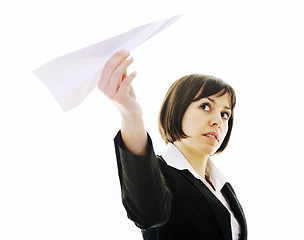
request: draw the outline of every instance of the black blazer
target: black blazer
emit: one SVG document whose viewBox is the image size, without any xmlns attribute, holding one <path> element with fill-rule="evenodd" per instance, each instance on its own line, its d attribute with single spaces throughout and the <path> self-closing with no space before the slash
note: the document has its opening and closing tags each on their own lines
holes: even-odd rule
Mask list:
<svg viewBox="0 0 304 240">
<path fill-rule="evenodd" d="M 119 177 L 121 186 L 122 201 L 129 217 L 138 227 L 142 229 L 143 239 L 148 240 L 232 240 L 231 225 L 230 214 L 226 208 L 205 185 L 201 180 L 197 179 L 187 170 L 178 170 L 166 164 L 162 157 L 155 155 L 150 137 L 149 138 L 149 154 L 146 156 L 137 156 L 130 153 L 125 149 L 120 131 L 114 139 L 117 160 Z M 235 216 L 241 227 L 240 240 L 247 240 L 247 227 L 245 217 L 242 209 L 230 184 L 226 183 L 221 191 L 227 200 Z"/>
</svg>

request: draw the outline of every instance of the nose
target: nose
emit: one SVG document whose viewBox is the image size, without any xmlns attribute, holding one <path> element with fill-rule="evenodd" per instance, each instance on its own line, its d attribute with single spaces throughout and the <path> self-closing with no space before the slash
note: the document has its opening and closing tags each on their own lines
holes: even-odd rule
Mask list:
<svg viewBox="0 0 304 240">
<path fill-rule="evenodd" d="M 222 114 L 217 114 L 219 113 L 215 114 L 211 117 L 210 122 L 210 126 L 214 127 L 215 126 L 219 128 L 222 127 L 223 123 L 223 121 L 221 115 Z"/>
</svg>

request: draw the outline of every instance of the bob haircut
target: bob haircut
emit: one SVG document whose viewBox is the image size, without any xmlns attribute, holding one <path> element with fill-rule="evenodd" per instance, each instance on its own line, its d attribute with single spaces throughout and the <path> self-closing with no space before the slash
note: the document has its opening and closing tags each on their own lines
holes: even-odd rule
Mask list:
<svg viewBox="0 0 304 240">
<path fill-rule="evenodd" d="M 228 92 L 230 98 L 231 115 L 228 122 L 228 131 L 221 145 L 215 154 L 222 152 L 226 147 L 230 138 L 233 125 L 233 112 L 236 102 L 236 98 L 234 90 L 231 86 L 220 79 L 212 76 L 199 74 L 191 74 L 183 77 L 174 82 L 169 89 L 163 101 L 159 115 L 159 131 L 166 144 L 175 142 L 187 137 L 182 128 L 182 122 L 185 111 L 191 103 L 215 94 L 219 94 L 221 96 Z"/>
</svg>

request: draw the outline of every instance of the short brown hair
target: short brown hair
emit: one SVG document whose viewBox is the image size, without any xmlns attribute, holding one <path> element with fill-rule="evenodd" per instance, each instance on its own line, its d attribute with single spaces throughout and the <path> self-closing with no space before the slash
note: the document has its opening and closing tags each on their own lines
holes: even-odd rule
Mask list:
<svg viewBox="0 0 304 240">
<path fill-rule="evenodd" d="M 222 152 L 226 147 L 229 141 L 233 124 L 233 112 L 236 102 L 236 98 L 234 90 L 231 86 L 220 79 L 212 76 L 200 74 L 191 74 L 183 77 L 174 82 L 169 89 L 164 99 L 160 110 L 159 119 L 159 130 L 162 137 L 166 143 L 178 141 L 187 137 L 182 128 L 182 122 L 185 111 L 191 103 L 215 94 L 219 93 L 222 97 L 227 91 L 230 97 L 231 111 L 231 116 L 228 122 L 228 130 L 224 140 L 216 153 Z"/>
</svg>

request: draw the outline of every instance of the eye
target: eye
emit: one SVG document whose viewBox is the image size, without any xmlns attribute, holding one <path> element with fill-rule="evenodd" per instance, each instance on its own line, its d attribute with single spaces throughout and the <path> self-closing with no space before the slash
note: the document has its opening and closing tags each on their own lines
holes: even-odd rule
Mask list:
<svg viewBox="0 0 304 240">
<path fill-rule="evenodd" d="M 203 103 L 200 107 L 201 109 L 205 111 L 209 111 L 211 107 L 209 103 Z"/>
<path fill-rule="evenodd" d="M 230 112 L 222 112 L 221 115 L 221 117 L 225 119 L 226 120 L 228 120 L 230 118 L 231 114 Z"/>
</svg>

